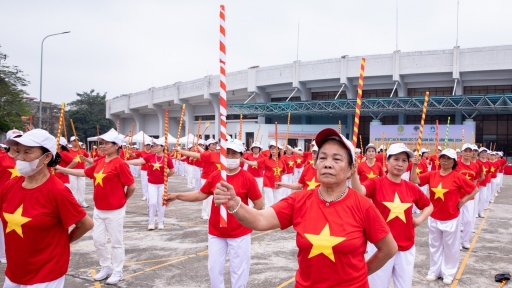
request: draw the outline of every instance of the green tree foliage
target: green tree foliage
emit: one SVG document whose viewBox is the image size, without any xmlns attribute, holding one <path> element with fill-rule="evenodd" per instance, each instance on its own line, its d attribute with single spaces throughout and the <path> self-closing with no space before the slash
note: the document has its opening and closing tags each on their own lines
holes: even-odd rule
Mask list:
<svg viewBox="0 0 512 288">
<path fill-rule="evenodd" d="M 30 116 L 31 114 L 27 103 L 23 96 L 28 94 L 21 88 L 28 85 L 29 83 L 24 77 L 23 71 L 16 66 L 11 66 L 1 63 L 0 66 L 0 132 L 2 133 L 6 132 L 14 127 L 22 131 L 24 125 L 21 118 L 23 116 Z M 5 60 L 8 56 L 0 52 L 0 61 Z"/>
<path fill-rule="evenodd" d="M 69 119 L 73 119 L 74 126 L 78 137 L 82 142 L 86 143 L 87 137 L 92 137 L 97 136 L 97 126 L 99 126 L 99 133 L 102 134 L 115 127 L 115 123 L 111 120 L 106 118 L 106 93 L 100 94 L 93 89 L 88 92 L 76 93 L 78 99 L 69 103 L 68 103 L 70 111 L 66 113 L 66 124 L 68 139 L 73 135 L 73 133 Z"/>
</svg>

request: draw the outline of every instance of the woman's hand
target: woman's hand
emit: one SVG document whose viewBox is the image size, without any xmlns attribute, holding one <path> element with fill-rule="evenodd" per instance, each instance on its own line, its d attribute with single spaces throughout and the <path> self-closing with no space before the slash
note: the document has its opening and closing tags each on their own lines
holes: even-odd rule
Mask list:
<svg viewBox="0 0 512 288">
<path fill-rule="evenodd" d="M 167 196 L 166 201 L 167 199 L 168 203 L 172 202 L 176 200 L 177 200 L 177 194 L 175 193 L 168 193 Z"/>
<path fill-rule="evenodd" d="M 412 164 L 415 165 L 416 165 L 420 163 L 420 159 L 419 156 L 416 155 L 412 160 Z"/>
<path fill-rule="evenodd" d="M 233 186 L 227 183 L 228 182 L 220 181 L 216 186 L 216 188 L 214 192 L 214 200 L 216 205 L 227 204 L 227 209 L 231 211 L 235 209 L 238 204 L 236 193 Z"/>
</svg>

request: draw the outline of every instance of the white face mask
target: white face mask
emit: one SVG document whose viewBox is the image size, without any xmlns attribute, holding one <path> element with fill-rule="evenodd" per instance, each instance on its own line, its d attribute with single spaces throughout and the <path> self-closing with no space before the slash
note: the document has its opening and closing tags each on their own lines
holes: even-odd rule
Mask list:
<svg viewBox="0 0 512 288">
<path fill-rule="evenodd" d="M 238 159 L 233 159 L 227 158 L 226 161 L 226 165 L 227 169 L 235 169 L 239 167 L 240 165 L 240 160 Z"/>
<path fill-rule="evenodd" d="M 31 176 L 37 172 L 44 166 L 46 166 L 44 164 L 39 167 L 37 167 L 37 165 L 40 159 L 46 155 L 44 153 L 41 157 L 35 160 L 29 162 L 18 160 L 16 160 L 16 167 L 18 171 L 22 176 L 27 177 Z"/>
</svg>

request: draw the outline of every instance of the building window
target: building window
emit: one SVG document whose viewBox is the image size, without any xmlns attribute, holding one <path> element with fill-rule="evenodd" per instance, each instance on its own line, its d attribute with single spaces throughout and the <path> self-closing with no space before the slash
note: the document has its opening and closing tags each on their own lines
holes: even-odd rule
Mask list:
<svg viewBox="0 0 512 288">
<path fill-rule="evenodd" d="M 319 101 L 334 100 L 336 96 L 338 93 L 338 91 L 329 91 L 325 92 L 312 92 L 312 100 Z M 338 99 L 347 99 L 347 96 L 346 91 L 341 91 L 341 92 L 338 97 Z"/>
<path fill-rule="evenodd" d="M 494 85 L 492 86 L 465 86 L 464 89 L 464 94 L 468 95 L 489 94 L 508 94 L 512 93 L 512 85 Z"/>
<path fill-rule="evenodd" d="M 371 98 L 386 97 L 390 97 L 392 92 L 394 97 L 396 97 L 398 96 L 396 88 L 394 92 L 393 91 L 393 89 L 378 89 L 374 90 L 363 90 L 362 95 L 363 98 Z"/>
<path fill-rule="evenodd" d="M 276 98 L 271 98 L 271 102 L 287 102 L 285 101 L 289 98 L 287 97 L 274 97 Z M 294 102 L 301 101 L 301 100 L 300 96 L 293 96 L 287 101 L 290 102 Z"/>
<path fill-rule="evenodd" d="M 230 114 L 226 116 L 226 120 L 240 120 L 240 114 Z M 256 115 L 243 115 L 243 120 L 254 119 L 258 119 L 258 116 Z"/>
<path fill-rule="evenodd" d="M 429 87 L 425 88 L 409 88 L 408 91 L 408 96 L 424 96 L 427 91 L 429 92 L 429 96 L 448 96 L 452 95 L 453 91 L 453 87 Z"/>
<path fill-rule="evenodd" d="M 205 121 L 215 121 L 215 115 L 202 115 L 198 116 L 195 116 L 195 121 L 200 121 L 198 120 Z"/>
<path fill-rule="evenodd" d="M 446 125 L 448 120 L 448 117 L 450 117 L 450 123 L 454 124 L 455 120 L 455 115 L 428 115 L 428 112 L 427 114 L 424 123 L 428 125 L 434 125 L 436 124 L 436 120 L 438 120 L 439 124 L 442 125 Z M 421 115 L 406 115 L 406 125 L 419 125 L 421 122 Z"/>
</svg>

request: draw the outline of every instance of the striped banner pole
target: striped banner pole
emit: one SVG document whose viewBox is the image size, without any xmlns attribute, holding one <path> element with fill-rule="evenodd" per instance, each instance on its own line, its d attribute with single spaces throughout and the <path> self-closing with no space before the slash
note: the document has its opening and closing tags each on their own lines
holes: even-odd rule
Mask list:
<svg viewBox="0 0 512 288">
<path fill-rule="evenodd" d="M 462 145 L 466 144 L 463 142 L 465 141 L 464 128 L 462 128 Z"/>
<path fill-rule="evenodd" d="M 162 205 L 167 207 L 168 203 L 167 199 L 168 193 L 168 158 L 169 153 L 168 150 L 168 116 L 169 114 L 167 109 L 165 110 L 164 123 L 164 144 L 165 142 L 164 151 L 164 185 L 163 194 Z M 179 130 L 181 127 L 181 122 L 180 120 L 180 125 Z M 185 108 L 184 106 L 183 109 Z M 179 139 L 179 134 L 178 137 Z"/>
<path fill-rule="evenodd" d="M 290 125 L 290 117 L 291 113 L 289 111 L 288 116 L 287 127 L 286 134 L 286 138 L 284 148 L 285 150 L 288 144 L 288 140 Z"/>
<path fill-rule="evenodd" d="M 242 135 L 243 131 L 242 133 L 243 129 L 242 131 L 243 123 L 243 116 L 244 115 L 240 114 L 240 124 L 239 131 L 238 140 L 241 141 L 242 141 Z"/>
<path fill-rule="evenodd" d="M 359 123 L 360 113 L 362 98 L 362 94 L 364 78 L 365 60 L 365 58 L 361 58 L 361 63 L 359 79 L 357 94 L 356 111 L 355 110 L 354 126 L 352 143 L 355 148 L 357 146 L 358 134 Z"/>
<path fill-rule="evenodd" d="M 450 118 L 449 116 L 447 122 L 446 131 L 444 145 L 443 150 L 446 149 L 447 149 L 448 145 L 448 140 L 449 128 L 450 122 Z"/>
<path fill-rule="evenodd" d="M 226 117 L 227 113 L 226 82 L 226 45 L 225 22 L 225 9 L 224 5 L 220 5 L 220 37 L 219 42 L 220 52 L 219 56 L 220 68 L 220 79 L 219 83 L 220 87 L 219 92 L 220 90 L 220 119 L 221 123 L 220 142 L 221 156 L 220 154 L 221 175 L 222 179 L 226 182 L 226 159 L 227 155 L 226 144 Z M 223 203 L 220 207 L 220 227 L 227 227 L 227 205 Z"/>
<path fill-rule="evenodd" d="M 427 109 L 428 104 L 429 92 L 427 91 L 425 95 L 424 103 L 423 105 L 422 118 L 421 118 L 419 134 L 416 147 L 416 155 L 419 155 L 419 152 L 421 148 L 424 125 Z"/>
</svg>

